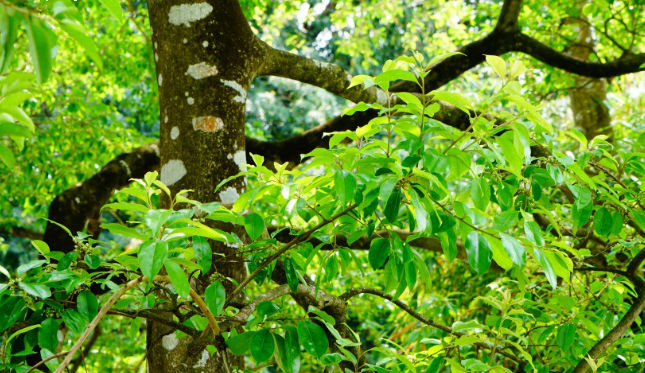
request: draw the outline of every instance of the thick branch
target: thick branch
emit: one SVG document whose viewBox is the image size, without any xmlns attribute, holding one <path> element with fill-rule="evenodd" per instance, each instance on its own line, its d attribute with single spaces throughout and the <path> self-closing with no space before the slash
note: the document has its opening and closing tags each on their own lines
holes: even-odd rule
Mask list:
<svg viewBox="0 0 645 373">
<path fill-rule="evenodd" d="M 292 79 L 321 88 L 353 102 L 385 102 L 385 93 L 376 86 L 370 88 L 365 90 L 361 86 L 357 86 L 347 89 L 351 82 L 352 75 L 347 72 L 341 67 L 335 64 L 324 62 L 273 48 L 263 43 L 266 49 L 266 62 L 262 69 L 258 75 L 272 75 Z"/>
<path fill-rule="evenodd" d="M 641 289 L 639 296 L 636 301 L 615 327 L 593 346 L 585 356 L 595 360 L 600 357 L 613 343 L 624 335 L 634 321 L 641 313 L 645 306 L 645 293 Z M 585 373 L 589 371 L 590 367 L 586 359 L 584 358 L 579 361 L 572 373 Z"/>
<path fill-rule="evenodd" d="M 503 4 L 501 12 L 496 25 L 495 30 L 501 32 L 509 32 L 519 30 L 518 25 L 518 20 L 519 16 L 522 6 L 522 0 L 505 0 Z"/>
<path fill-rule="evenodd" d="M 598 63 L 583 61 L 566 55 L 557 51 L 535 39 L 522 33 L 519 33 L 514 36 L 512 51 L 516 51 L 525 53 L 548 65 L 573 73 L 584 76 L 595 78 L 612 77 L 642 71 L 645 69 L 640 66 L 645 62 L 645 53 L 633 54 L 629 53 L 618 59 L 604 63 Z"/>
<path fill-rule="evenodd" d="M 28 239 L 33 240 L 42 240 L 43 234 L 39 232 L 33 231 L 26 228 L 18 227 L 12 227 L 4 228 L 0 227 L 0 234 L 5 234 Z"/>
<path fill-rule="evenodd" d="M 159 151 L 156 144 L 149 144 L 137 148 L 130 152 L 121 154 L 108 163 L 97 173 L 90 178 L 65 191 L 54 199 L 50 206 L 49 213 L 49 219 L 59 223 L 68 228 L 73 234 L 82 230 L 92 220 L 98 220 L 100 209 L 112 195 L 114 191 L 127 185 L 131 178 L 142 178 L 146 172 L 159 168 Z M 48 223 L 46 227 L 43 240 L 54 250 L 67 252 L 73 250 L 74 242 L 64 230 L 52 223 Z"/>
</svg>

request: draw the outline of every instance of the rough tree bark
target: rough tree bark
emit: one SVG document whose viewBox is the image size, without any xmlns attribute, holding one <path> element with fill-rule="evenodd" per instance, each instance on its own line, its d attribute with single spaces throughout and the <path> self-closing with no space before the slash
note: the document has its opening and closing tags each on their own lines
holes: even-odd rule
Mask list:
<svg viewBox="0 0 645 373">
<path fill-rule="evenodd" d="M 237 0 L 213 0 L 181 3 L 173 0 L 155 0 L 148 2 L 159 88 L 161 117 L 160 136 L 161 180 L 175 193 L 183 189 L 191 189 L 190 197 L 201 202 L 219 201 L 226 205 L 232 204 L 245 189 L 244 180 L 240 178 L 230 182 L 217 192 L 215 188 L 224 179 L 239 172 L 246 160 L 244 129 L 246 93 L 262 62 L 264 50 L 250 29 Z M 178 338 L 174 330 L 165 325 L 149 320 L 147 339 L 147 357 L 149 372 L 224 372 L 229 370 L 229 359 L 224 351 L 211 356 L 205 348 L 205 343 L 188 337 Z M 215 269 L 221 274 L 239 281 L 245 276 L 245 266 L 237 259 L 233 248 L 211 242 L 212 250 L 224 254 L 225 261 L 219 262 Z"/>
</svg>

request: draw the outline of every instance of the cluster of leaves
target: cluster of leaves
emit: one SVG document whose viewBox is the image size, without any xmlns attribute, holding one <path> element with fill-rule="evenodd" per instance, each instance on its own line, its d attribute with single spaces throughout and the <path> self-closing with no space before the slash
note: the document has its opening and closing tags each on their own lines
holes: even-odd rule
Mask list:
<svg viewBox="0 0 645 373">
<path fill-rule="evenodd" d="M 500 57 L 488 56 L 488 63 L 498 76 L 498 88 L 476 107 L 460 94 L 451 92 L 389 93 L 390 84 L 396 80 L 421 81 L 432 65 L 445 56 L 427 62 L 419 55 L 388 61 L 379 75 L 354 77 L 353 85 L 376 86 L 386 92 L 386 103 L 358 104 L 346 113 L 376 108 L 381 114 L 359 129 L 331 134 L 328 149 L 318 148 L 307 155 L 309 161 L 294 170 L 278 163 L 267 169 L 261 156 L 253 155 L 255 164 L 234 177 L 247 177 L 249 187 L 231 207 L 189 200 L 189 190 L 172 195 L 153 172 L 120 192 L 117 201 L 103 207 L 125 218 L 128 223 L 104 223 L 104 229 L 133 241 L 130 250 L 116 251 L 111 245 L 77 235 L 77 249 L 67 254 L 50 249 L 42 241 L 33 241 L 43 258 L 18 268 L 15 275 L 3 270 L 9 282 L 0 286 L 0 332 L 4 332 L 3 365 L 24 372 L 20 357 L 39 347 L 44 359 L 61 347 L 53 337 L 63 322 L 69 332 L 63 344 L 70 343 L 95 316 L 101 302 L 88 290 L 93 283 L 114 290 L 116 276 L 145 276 L 146 280 L 136 295 L 121 299 L 113 312 L 143 318 L 142 310 L 164 303 L 176 313 L 173 320 L 198 334 L 209 326 L 208 317 L 237 327 L 222 328 L 229 349 L 236 354 L 249 356 L 251 364 L 264 364 L 269 360 L 286 372 L 362 363 L 366 372 L 441 371 L 448 365 L 452 371 L 511 371 L 521 363 L 539 372 L 575 365 L 625 310 L 636 291 L 627 277 L 613 274 L 591 279 L 577 270 L 615 268 L 627 262 L 641 250 L 645 217 L 642 207 L 642 154 L 615 149 L 602 136 L 588 142 L 576 132 L 558 133 L 521 94 L 517 78 L 525 70 L 521 63 L 506 64 Z M 219 264 L 218 244 L 235 247 L 248 263 L 250 275 L 241 284 L 215 274 L 201 295 L 208 310 L 196 315 L 190 277 L 211 273 Z M 644 335 L 636 330 L 594 365 L 610 371 L 619 365 L 637 366 Z M 341 303 L 351 300 L 348 321 L 333 308 L 302 307 L 285 295 L 320 291 Z M 439 108 L 434 99 L 449 103 L 469 114 L 471 126 L 461 132 L 432 118 Z M 242 310 L 231 301 L 242 291 L 252 309 L 247 318 L 235 319 Z M 282 293 L 270 285 L 273 271 L 285 271 Z M 575 153 L 558 148 L 562 135 L 573 139 L 578 148 Z M 413 332 L 401 326 L 402 311 L 415 317 Z M 375 294 L 401 307 L 366 299 L 361 293 Z M 244 230 L 236 230 L 212 228 L 214 224 L 231 224 Z M 606 262 L 599 268 L 594 260 L 600 253 Z M 445 284 L 443 278 L 454 278 L 458 272 L 465 276 Z M 158 207 L 161 199 L 168 201 L 166 210 Z"/>
</svg>

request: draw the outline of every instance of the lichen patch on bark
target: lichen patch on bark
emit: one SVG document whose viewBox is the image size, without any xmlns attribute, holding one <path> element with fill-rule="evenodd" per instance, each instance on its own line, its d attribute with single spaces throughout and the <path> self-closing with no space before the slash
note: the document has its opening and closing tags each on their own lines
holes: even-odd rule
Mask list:
<svg viewBox="0 0 645 373">
<path fill-rule="evenodd" d="M 217 75 L 218 71 L 217 67 L 213 65 L 209 65 L 204 62 L 199 63 L 190 65 L 187 70 L 185 74 L 189 75 L 196 80 L 203 79 L 212 76 Z"/>
<path fill-rule="evenodd" d="M 222 83 L 226 86 L 234 90 L 239 94 L 233 98 L 233 101 L 243 104 L 244 104 L 246 100 L 247 94 L 246 90 L 238 83 L 234 81 L 230 80 L 221 80 Z"/>
<path fill-rule="evenodd" d="M 165 349 L 169 351 L 174 350 L 177 346 L 179 342 L 177 338 L 175 333 L 174 332 L 163 336 L 161 341 L 164 348 Z"/>
<path fill-rule="evenodd" d="M 202 352 L 200 359 L 199 359 L 192 368 L 198 369 L 196 368 L 202 368 L 206 367 L 206 365 L 210 356 L 208 351 L 205 348 Z"/>
<path fill-rule="evenodd" d="M 176 5 L 172 6 L 168 14 L 168 19 L 171 24 L 178 26 L 183 25 L 190 28 L 190 23 L 206 18 L 212 11 L 213 7 L 209 4 L 205 2 L 200 3 Z"/>
<path fill-rule="evenodd" d="M 171 139 L 174 140 L 178 137 L 180 132 L 177 126 L 175 126 L 171 128 L 170 135 Z"/>
<path fill-rule="evenodd" d="M 215 132 L 220 130 L 223 128 L 224 124 L 221 118 L 216 117 L 212 116 L 205 116 L 193 118 L 192 122 L 194 130 L 200 130 L 206 132 Z"/>
<path fill-rule="evenodd" d="M 229 159 L 233 159 L 234 163 L 242 170 L 246 165 L 246 154 L 244 150 L 238 150 L 232 155 L 230 154 L 226 157 Z"/>
<path fill-rule="evenodd" d="M 168 186 L 172 185 L 183 178 L 186 175 L 187 171 L 184 164 L 181 160 L 170 160 L 165 164 L 161 167 L 160 178 L 163 183 Z"/>
<path fill-rule="evenodd" d="M 221 202 L 225 205 L 233 205 L 239 198 L 239 194 L 236 189 L 237 188 L 232 187 L 228 187 L 218 194 Z"/>
</svg>

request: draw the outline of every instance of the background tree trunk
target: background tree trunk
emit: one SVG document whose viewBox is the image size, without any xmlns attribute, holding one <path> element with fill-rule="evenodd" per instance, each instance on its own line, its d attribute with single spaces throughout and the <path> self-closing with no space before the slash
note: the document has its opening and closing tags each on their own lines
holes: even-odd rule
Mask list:
<svg viewBox="0 0 645 373">
<path fill-rule="evenodd" d="M 591 139 L 598 135 L 603 134 L 613 137 L 612 127 L 611 129 L 609 110 L 604 102 L 606 99 L 606 81 L 602 78 L 593 78 L 575 75 L 575 86 L 569 89 L 570 104 L 572 109 L 575 126 L 583 130 L 584 135 L 587 139 Z M 571 56 L 582 61 L 589 61 L 589 57 L 594 51 L 595 42 L 593 38 L 591 26 L 584 17 L 579 19 L 571 19 L 578 31 L 578 35 L 577 39 L 569 48 L 569 52 Z M 576 5 L 580 11 L 587 1 L 578 1 Z"/>
</svg>

